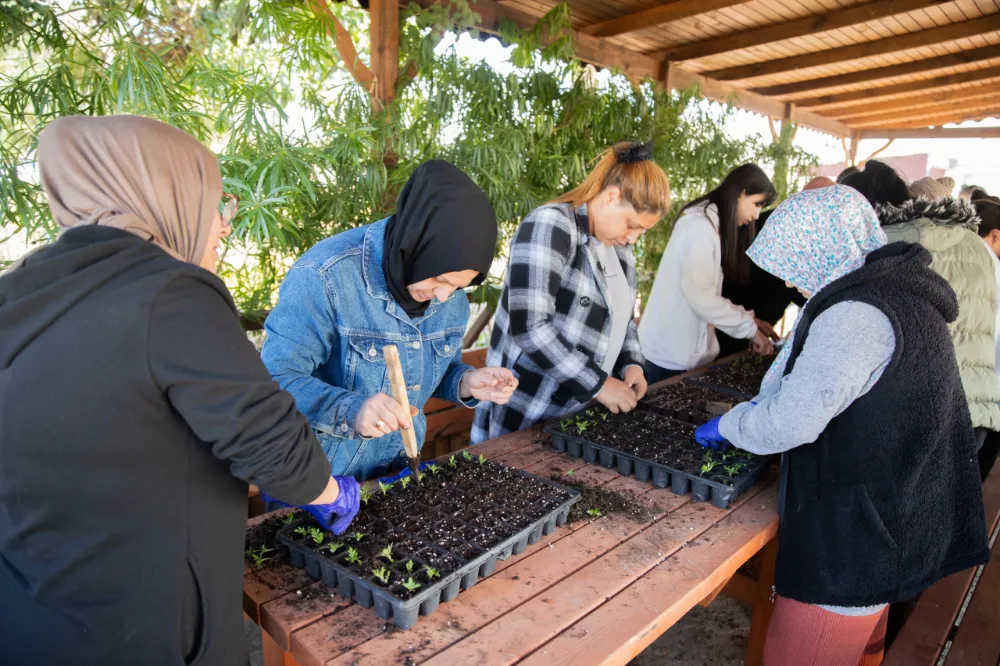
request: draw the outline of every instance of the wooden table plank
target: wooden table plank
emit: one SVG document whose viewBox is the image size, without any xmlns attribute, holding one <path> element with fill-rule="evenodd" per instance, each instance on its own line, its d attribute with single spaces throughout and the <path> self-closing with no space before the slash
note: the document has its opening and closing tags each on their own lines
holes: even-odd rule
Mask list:
<svg viewBox="0 0 1000 666">
<path fill-rule="evenodd" d="M 591 522 L 580 522 L 581 527 L 557 541 L 547 536 L 531 547 L 532 552 L 507 561 L 503 568 L 471 589 L 463 591 L 456 600 L 444 605 L 432 615 L 423 618 L 410 630 L 371 641 L 327 663 L 340 665 L 375 666 L 392 663 L 407 657 L 417 664 L 499 616 L 516 608 L 525 601 L 545 592 L 547 588 L 616 546 L 625 538 L 638 533 L 648 525 L 606 515 Z M 648 492 L 656 494 L 658 503 L 667 511 L 685 506 L 690 502 L 690 496 L 680 496 L 650 487 Z"/>
<path fill-rule="evenodd" d="M 1000 661 L 1000 640 L 997 636 L 997 629 L 1000 625 L 1000 563 L 997 559 L 1000 555 L 1000 539 L 993 548 L 993 558 L 985 567 L 976 585 L 973 596 L 957 630 L 946 660 L 946 664 L 956 666 L 996 666 Z"/>
<path fill-rule="evenodd" d="M 757 496 L 754 500 L 745 504 L 683 548 L 519 663 L 525 666 L 574 666 L 626 664 L 669 628 L 704 597 L 718 587 L 777 533 L 777 494 L 775 488 Z"/>
<path fill-rule="evenodd" d="M 260 625 L 286 653 L 291 650 L 291 634 L 296 630 L 305 627 L 323 617 L 339 612 L 354 603 L 345 599 L 323 583 L 317 581 L 263 604 L 260 610 Z M 322 595 L 316 598 L 309 599 L 313 595 Z"/>
<path fill-rule="evenodd" d="M 736 501 L 729 511 L 723 511 L 704 503 L 689 502 L 631 538 L 623 539 L 611 550 L 595 559 L 591 556 L 587 564 L 541 594 L 534 597 L 517 608 L 517 612 L 505 614 L 425 663 L 435 666 L 474 663 L 513 664 L 589 613 L 609 597 L 616 594 L 705 532 L 727 515 L 775 484 L 770 474 L 768 480 L 760 483 Z M 579 531 L 564 541 L 576 541 L 578 537 L 591 538 L 590 529 Z M 578 547 L 587 549 L 589 541 L 582 541 Z M 512 587 L 504 585 L 504 592 Z"/>
<path fill-rule="evenodd" d="M 266 603 L 297 589 L 309 584 L 314 580 L 308 575 L 304 569 L 299 569 L 287 564 L 283 564 L 259 570 L 244 577 L 244 602 L 243 609 L 253 622 L 260 624 L 260 607 Z"/>
</svg>

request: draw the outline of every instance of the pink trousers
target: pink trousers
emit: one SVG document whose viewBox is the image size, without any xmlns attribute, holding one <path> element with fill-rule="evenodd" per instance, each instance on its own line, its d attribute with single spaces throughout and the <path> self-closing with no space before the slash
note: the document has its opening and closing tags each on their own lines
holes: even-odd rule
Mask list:
<svg viewBox="0 0 1000 666">
<path fill-rule="evenodd" d="M 882 663 L 888 614 L 888 607 L 872 615 L 855 617 L 839 615 L 816 606 L 777 596 L 764 647 L 764 666 L 875 666 Z"/>
</svg>

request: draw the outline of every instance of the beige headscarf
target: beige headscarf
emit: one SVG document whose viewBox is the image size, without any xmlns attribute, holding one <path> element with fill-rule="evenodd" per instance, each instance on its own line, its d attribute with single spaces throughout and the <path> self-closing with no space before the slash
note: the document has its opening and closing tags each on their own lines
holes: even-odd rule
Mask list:
<svg viewBox="0 0 1000 666">
<path fill-rule="evenodd" d="M 912 197 L 922 197 L 934 201 L 951 196 L 952 190 L 937 180 L 929 177 L 925 177 L 915 181 L 909 185 L 909 190 Z"/>
<path fill-rule="evenodd" d="M 132 116 L 91 117 L 75 116 L 58 119 L 50 123 L 41 134 L 37 151 L 42 183 L 55 221 L 63 229 L 84 225 L 101 225 L 123 229 L 155 244 L 177 259 L 200 265 L 208 245 L 212 222 L 222 195 L 221 175 L 217 159 L 211 151 L 187 133 L 156 120 Z"/>
</svg>

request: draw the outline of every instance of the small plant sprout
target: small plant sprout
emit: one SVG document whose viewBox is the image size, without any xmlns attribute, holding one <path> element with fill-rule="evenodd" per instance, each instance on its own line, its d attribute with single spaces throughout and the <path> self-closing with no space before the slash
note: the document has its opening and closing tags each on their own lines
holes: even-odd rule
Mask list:
<svg viewBox="0 0 1000 666">
<path fill-rule="evenodd" d="M 575 471 L 576 470 L 570 470 L 565 474 L 568 476 L 573 476 Z"/>
<path fill-rule="evenodd" d="M 405 566 L 407 573 L 412 573 L 414 569 L 414 564 L 413 560 L 409 560 L 406 564 Z"/>
<path fill-rule="evenodd" d="M 438 475 L 442 470 L 437 465 L 432 463 L 427 466 L 427 470 L 433 475 Z"/>
<path fill-rule="evenodd" d="M 284 525 L 288 526 L 292 524 L 294 521 L 296 517 L 294 513 L 295 512 L 289 512 L 286 516 L 284 520 Z"/>
<path fill-rule="evenodd" d="M 319 550 L 327 550 L 331 556 L 335 554 L 339 549 L 343 547 L 343 543 L 337 542 L 329 542 Z"/>
<path fill-rule="evenodd" d="M 482 465 L 487 461 L 487 459 L 484 455 L 480 454 L 478 458 L 478 462 L 481 466 Z"/>
<path fill-rule="evenodd" d="M 607 412 L 602 412 L 601 415 L 602 421 L 606 421 L 608 418 L 609 417 L 609 413 Z"/>
<path fill-rule="evenodd" d="M 360 491 L 360 499 L 366 506 L 373 495 L 372 487 L 366 484 L 361 486 Z"/>
<path fill-rule="evenodd" d="M 742 469 L 743 463 L 738 461 L 736 464 L 730 465 L 724 467 L 726 473 L 730 478 L 738 475 Z"/>
<path fill-rule="evenodd" d="M 275 549 L 262 546 L 258 550 L 251 549 L 247 551 L 247 556 L 252 562 L 255 568 L 261 568 L 273 558 L 269 557 L 266 557 L 266 554 L 275 550 Z"/>
<path fill-rule="evenodd" d="M 422 482 L 425 476 L 426 475 L 422 472 L 417 471 L 416 476 L 418 483 Z"/>
<path fill-rule="evenodd" d="M 408 486 L 412 480 L 411 477 L 407 476 L 408 477 L 403 477 L 400 481 L 402 488 L 405 490 Z"/>
<path fill-rule="evenodd" d="M 586 415 L 591 417 L 595 416 L 595 410 L 593 409 L 589 409 L 585 411 L 585 413 Z"/>
<path fill-rule="evenodd" d="M 428 579 L 429 580 L 433 580 L 441 576 L 438 570 L 434 568 L 429 566 L 425 566 L 424 571 Z"/>
<path fill-rule="evenodd" d="M 414 580 L 411 575 L 406 582 L 402 583 L 403 587 L 412 594 L 422 586 Z"/>
<path fill-rule="evenodd" d="M 322 544 L 325 537 L 325 533 L 321 529 L 316 527 L 313 527 L 308 530 L 308 536 L 313 540 L 316 545 Z"/>
<path fill-rule="evenodd" d="M 559 424 L 561 432 L 568 432 L 572 427 L 573 423 L 572 419 L 563 419 Z"/>
<path fill-rule="evenodd" d="M 358 531 L 350 535 L 350 537 L 353 538 L 356 543 L 360 543 L 365 536 L 366 535 L 362 532 Z"/>
<path fill-rule="evenodd" d="M 300 526 L 294 530 L 294 534 L 305 537 L 306 536 L 308 536 L 309 532 L 307 528 L 303 526 Z"/>
<path fill-rule="evenodd" d="M 392 544 L 389 544 L 379 552 L 378 556 L 388 561 L 390 564 L 394 562 L 392 555 Z"/>
<path fill-rule="evenodd" d="M 390 576 L 390 570 L 384 567 L 380 567 L 380 568 L 372 570 L 373 576 L 383 584 L 381 585 L 388 585 Z"/>
<path fill-rule="evenodd" d="M 357 550 L 353 547 L 349 547 L 347 553 L 346 561 L 350 564 L 356 564 L 362 561 Z"/>
<path fill-rule="evenodd" d="M 603 516 L 600 510 L 596 508 L 591 508 L 586 511 L 587 515 L 593 518 L 597 518 Z"/>
<path fill-rule="evenodd" d="M 453 468 L 457 467 L 457 462 L 456 458 L 453 454 L 449 459 L 448 461 L 448 465 Z"/>
<path fill-rule="evenodd" d="M 590 425 L 588 421 L 584 420 L 576 420 L 576 426 L 578 433 L 582 435 L 588 429 Z"/>
<path fill-rule="evenodd" d="M 703 459 L 703 464 L 701 468 L 701 473 L 706 474 L 712 471 L 718 463 L 717 461 L 713 460 L 712 455 L 710 451 L 706 451 L 705 455 Z"/>
<path fill-rule="evenodd" d="M 473 458 L 469 451 L 465 450 L 462 455 L 463 455 L 464 459 L 470 462 Z"/>
<path fill-rule="evenodd" d="M 384 497 L 395 484 L 389 483 L 391 484 L 385 484 L 380 481 L 379 480 L 378 485 Z"/>
</svg>

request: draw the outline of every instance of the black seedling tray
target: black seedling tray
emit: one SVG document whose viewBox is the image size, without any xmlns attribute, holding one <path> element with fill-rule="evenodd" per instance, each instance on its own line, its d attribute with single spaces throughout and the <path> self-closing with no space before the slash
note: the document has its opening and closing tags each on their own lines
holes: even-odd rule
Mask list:
<svg viewBox="0 0 1000 666">
<path fill-rule="evenodd" d="M 643 409 L 696 426 L 703 424 L 714 417 L 720 415 L 742 400 L 731 393 L 726 393 L 710 388 L 695 387 L 684 383 L 673 383 L 648 394 L 639 402 Z M 724 407 L 722 412 L 713 408 Z"/>
<path fill-rule="evenodd" d="M 543 430 L 550 435 L 554 450 L 567 453 L 573 457 L 582 458 L 588 463 L 598 463 L 607 469 L 616 468 L 621 475 L 627 476 L 632 475 L 639 481 L 652 483 L 655 488 L 669 488 L 676 494 L 682 495 L 690 493 L 696 501 L 710 501 L 715 507 L 726 509 L 732 500 L 754 485 L 771 461 L 767 456 L 757 456 L 749 461 L 744 461 L 747 466 L 745 473 L 723 482 L 721 474 L 713 474 L 709 477 L 691 473 L 592 441 L 581 435 L 562 431 L 559 427 L 559 422 L 554 422 Z M 698 444 L 664 436 L 661 440 L 673 444 Z M 688 425 L 669 418 L 663 418 L 665 424 Z M 631 414 L 641 413 L 642 408 Z"/>
<path fill-rule="evenodd" d="M 430 582 L 422 581 L 423 586 L 408 598 L 401 598 L 368 577 L 360 575 L 340 562 L 346 552 L 346 547 L 333 557 L 317 551 L 309 538 L 293 534 L 299 524 L 311 523 L 308 519 L 284 528 L 278 533 L 278 540 L 289 548 L 291 565 L 305 569 L 309 574 L 365 608 L 373 606 L 378 617 L 392 622 L 400 629 L 408 629 L 416 623 L 419 615 L 428 615 L 436 610 L 441 603 L 453 600 L 461 590 L 467 589 L 494 572 L 497 561 L 522 553 L 526 548 L 565 523 L 571 506 L 580 499 L 580 491 L 492 462 L 486 464 L 500 466 L 518 476 L 534 480 L 552 489 L 552 495 L 538 499 L 552 506 L 541 515 L 518 529 L 497 516 L 517 515 L 517 510 L 494 502 L 484 503 L 453 485 L 445 501 L 449 504 L 469 503 L 454 514 L 444 514 L 444 503 L 429 509 L 435 520 L 424 532 L 435 526 L 444 527 L 454 538 L 455 545 L 447 549 L 405 529 L 410 516 L 400 516 L 401 529 L 395 531 L 396 536 L 410 544 L 418 544 L 422 550 L 399 559 L 392 567 L 394 575 L 406 576 L 403 566 L 408 559 L 416 562 L 414 573 L 420 573 L 430 557 L 449 559 L 458 564 L 455 569 Z M 489 517 L 512 535 L 489 548 L 483 549 L 459 536 L 470 524 L 472 511 L 469 506 L 482 507 L 478 517 Z M 386 540 L 396 544 L 390 531 Z M 333 538 L 340 542 L 348 535 Z M 428 483 L 429 475 L 425 475 L 424 483 Z M 521 520 L 529 518 L 520 513 Z"/>
<path fill-rule="evenodd" d="M 702 373 L 684 378 L 683 383 L 696 387 L 704 388 L 737 397 L 744 401 L 752 399 L 758 395 L 760 386 L 773 359 L 760 359 L 758 367 L 739 367 L 751 363 L 751 359 L 760 357 L 747 356 L 739 358 L 728 363 L 712 366 Z"/>
</svg>

